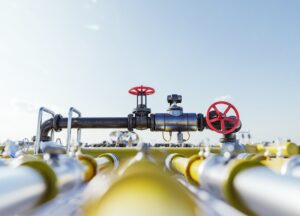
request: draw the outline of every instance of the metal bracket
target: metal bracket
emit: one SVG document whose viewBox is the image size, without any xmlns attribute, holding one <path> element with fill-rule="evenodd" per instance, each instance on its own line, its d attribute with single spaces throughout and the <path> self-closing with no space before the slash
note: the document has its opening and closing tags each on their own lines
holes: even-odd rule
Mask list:
<svg viewBox="0 0 300 216">
<path fill-rule="evenodd" d="M 49 109 L 45 108 L 46 107 L 42 107 L 39 109 L 38 120 L 36 136 L 35 144 L 34 149 L 34 154 L 38 154 L 39 153 L 40 145 L 41 132 L 41 128 L 43 113 L 47 113 L 51 115 L 52 115 L 53 119 L 55 115 L 55 113 Z M 51 133 L 51 142 L 53 139 L 54 135 L 54 131 L 52 128 Z"/>
<path fill-rule="evenodd" d="M 70 151 L 70 147 L 71 135 L 72 123 L 73 113 L 76 113 L 80 119 L 81 115 L 81 112 L 76 109 L 77 108 L 71 107 L 69 110 L 68 116 L 67 131 L 67 136 L 66 147 L 66 151 L 68 152 Z M 77 130 L 77 139 L 78 145 L 81 141 L 81 130 L 79 127 Z"/>
</svg>

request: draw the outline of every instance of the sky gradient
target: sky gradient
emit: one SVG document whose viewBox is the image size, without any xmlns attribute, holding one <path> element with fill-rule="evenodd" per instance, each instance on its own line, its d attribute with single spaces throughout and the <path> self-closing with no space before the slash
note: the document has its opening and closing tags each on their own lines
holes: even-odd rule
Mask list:
<svg viewBox="0 0 300 216">
<path fill-rule="evenodd" d="M 34 136 L 36 129 L 38 107 L 45 106 L 65 116 L 70 106 L 78 108 L 84 116 L 127 116 L 135 106 L 135 98 L 127 93 L 129 88 L 141 84 L 154 87 L 158 93 L 149 97 L 149 105 L 153 112 L 164 112 L 168 107 L 166 96 L 172 93 L 183 94 L 183 111 L 190 112 L 205 113 L 210 104 L 219 98 L 226 98 L 236 106 L 240 112 L 244 130 L 250 130 L 257 141 L 281 138 L 290 138 L 300 144 L 300 117 L 298 113 L 300 109 L 300 24 L 299 1 L 256 0 L 248 1 L 193 1 L 159 0 L 144 1 L 132 0 L 125 1 L 119 0 L 1 0 L 0 5 L 0 72 L 1 76 L 0 93 L 0 141 L 7 139 L 21 139 Z M 83 130 L 83 141 L 95 142 L 108 138 L 108 130 Z M 197 142 L 208 137 L 215 142 L 221 136 L 212 132 L 192 133 L 192 141 Z M 144 141 L 162 141 L 160 133 L 141 132 Z M 64 137 L 64 132 L 56 135 Z"/>
</svg>

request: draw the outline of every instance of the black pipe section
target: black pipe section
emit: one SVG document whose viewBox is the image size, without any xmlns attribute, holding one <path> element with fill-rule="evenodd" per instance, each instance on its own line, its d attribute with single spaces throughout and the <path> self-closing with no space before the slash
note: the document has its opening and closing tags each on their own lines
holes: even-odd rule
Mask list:
<svg viewBox="0 0 300 216">
<path fill-rule="evenodd" d="M 105 128 L 109 129 L 116 128 L 125 128 L 131 131 L 134 129 L 142 130 L 149 129 L 149 128 L 153 131 L 161 131 L 157 125 L 156 117 L 160 114 L 152 114 L 148 118 L 148 113 L 140 112 L 141 113 L 130 114 L 126 117 L 100 117 L 78 118 L 73 118 L 71 126 L 73 128 Z M 55 117 L 47 120 L 41 125 L 41 141 L 50 141 L 49 133 L 52 129 L 57 132 L 64 128 L 67 128 L 68 118 L 64 118 L 60 115 L 56 115 Z M 202 114 L 195 115 L 194 123 L 195 129 L 201 131 L 208 127 L 205 118 Z M 179 125 L 180 127 L 180 118 L 174 115 L 174 122 L 177 124 L 170 125 L 175 127 L 170 131 L 179 131 L 177 126 Z M 233 126 L 231 122 L 226 122 L 226 128 L 230 128 Z M 219 129 L 220 123 L 216 122 L 214 126 Z M 241 126 L 240 123 L 240 127 L 235 130 L 234 133 L 240 130 Z M 193 131 L 191 128 L 186 131 Z M 170 127 L 168 123 L 165 127 Z M 168 113 L 164 115 L 169 115 Z"/>
<path fill-rule="evenodd" d="M 127 127 L 133 123 L 129 124 L 128 118 L 126 117 L 117 117 L 97 118 L 91 117 L 89 118 L 73 118 L 72 121 L 71 127 L 74 128 L 129 128 Z M 46 120 L 41 126 L 41 141 L 49 141 L 50 137 L 49 138 L 49 133 L 53 128 L 55 131 L 59 131 L 64 128 L 67 128 L 68 118 L 56 117 Z"/>
</svg>

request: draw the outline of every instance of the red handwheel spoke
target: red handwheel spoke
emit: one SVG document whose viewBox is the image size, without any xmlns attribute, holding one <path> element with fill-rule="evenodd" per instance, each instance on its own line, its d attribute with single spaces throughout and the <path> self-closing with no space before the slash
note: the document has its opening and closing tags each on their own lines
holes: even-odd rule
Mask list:
<svg viewBox="0 0 300 216">
<path fill-rule="evenodd" d="M 239 121 L 236 119 L 231 118 L 227 117 L 224 119 L 226 121 L 235 123 Z"/>
<path fill-rule="evenodd" d="M 218 115 L 219 113 L 220 115 L 220 112 L 214 104 L 212 107 Z"/>
<path fill-rule="evenodd" d="M 230 106 L 228 106 L 224 112 L 225 116 L 227 114 L 232 107 Z"/>
<path fill-rule="evenodd" d="M 215 119 L 211 119 L 210 122 L 213 123 L 219 121 L 221 121 L 217 118 L 213 118 Z"/>
<path fill-rule="evenodd" d="M 224 132 L 226 131 L 225 122 L 226 121 L 222 119 L 220 122 L 221 122 L 221 131 Z"/>
</svg>

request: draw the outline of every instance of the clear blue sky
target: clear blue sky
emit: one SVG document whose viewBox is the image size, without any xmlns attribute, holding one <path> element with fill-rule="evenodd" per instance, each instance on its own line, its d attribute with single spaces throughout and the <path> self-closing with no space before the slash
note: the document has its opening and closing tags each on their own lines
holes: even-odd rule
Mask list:
<svg viewBox="0 0 300 216">
<path fill-rule="evenodd" d="M 271 140 L 280 137 L 300 141 L 300 60 L 300 1 L 255 0 L 249 1 L 219 1 L 131 0 L 76 0 L 1 0 L 0 5 L 0 72 L 1 76 L 0 91 L 0 141 L 7 138 L 18 139 L 30 137 L 36 132 L 37 107 L 46 106 L 65 116 L 69 107 L 74 106 L 81 110 L 84 116 L 126 116 L 135 105 L 135 98 L 126 93 L 130 87 L 140 84 L 149 85 L 156 89 L 157 93 L 149 98 L 149 104 L 153 112 L 163 112 L 167 109 L 166 96 L 171 93 L 179 93 L 183 95 L 183 106 L 185 111 L 205 113 L 208 106 L 217 98 L 226 97 L 238 107 L 245 128 L 252 131 L 255 140 Z M 107 137 L 108 131 L 93 130 L 83 132 L 83 141 L 99 141 Z M 192 133 L 192 141 L 197 142 L 206 137 L 216 140 L 220 136 L 214 133 Z M 160 135 L 143 132 L 144 141 L 161 140 Z"/>
</svg>

